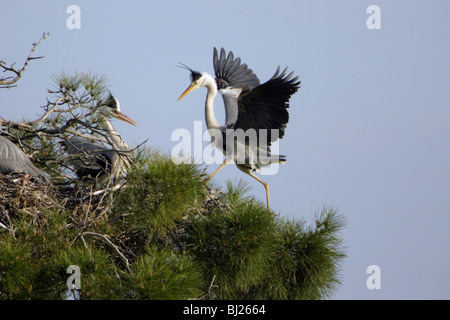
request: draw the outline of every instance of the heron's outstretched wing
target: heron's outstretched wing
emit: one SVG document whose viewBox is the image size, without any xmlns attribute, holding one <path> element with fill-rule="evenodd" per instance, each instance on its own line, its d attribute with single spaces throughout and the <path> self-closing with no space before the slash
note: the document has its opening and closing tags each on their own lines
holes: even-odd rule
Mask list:
<svg viewBox="0 0 450 320">
<path fill-rule="evenodd" d="M 227 56 L 225 50 L 221 47 L 220 57 L 218 56 L 218 52 L 216 48 L 214 48 L 213 57 L 213 62 L 214 68 L 218 89 L 223 89 L 230 86 L 235 87 L 241 87 L 245 85 L 252 89 L 260 84 L 259 80 L 252 70 L 248 68 L 247 64 L 241 64 L 241 60 L 238 56 L 235 60 L 233 52 L 230 51 Z"/>
<path fill-rule="evenodd" d="M 0 172 L 4 173 L 21 172 L 29 174 L 34 177 L 42 179 L 47 182 L 50 178 L 50 175 L 34 166 L 34 165 L 24 152 L 12 142 L 4 137 L 0 137 Z"/>
<path fill-rule="evenodd" d="M 289 99 L 300 87 L 300 82 L 297 77 L 293 77 L 293 71 L 286 76 L 287 68 L 281 73 L 279 66 L 274 75 L 266 82 L 252 89 L 244 88 L 240 94 L 237 102 L 238 106 L 238 116 L 233 128 L 237 129 L 241 128 L 245 131 L 251 128 L 256 130 L 258 135 L 260 129 L 267 129 L 267 147 L 272 142 L 283 137 L 285 129 L 289 119 L 289 114 L 287 110 L 289 106 Z M 279 130 L 277 135 L 272 135 L 271 129 Z"/>
<path fill-rule="evenodd" d="M 247 64 L 241 64 L 241 60 L 239 57 L 235 59 L 233 52 L 229 51 L 228 56 L 222 47 L 220 51 L 220 58 L 216 48 L 214 48 L 213 57 L 213 62 L 217 86 L 221 93 L 224 101 L 225 108 L 226 126 L 230 126 L 236 122 L 238 112 L 237 99 L 244 86 L 252 89 L 260 85 L 258 77 L 254 74 L 252 70 L 248 68 Z"/>
</svg>

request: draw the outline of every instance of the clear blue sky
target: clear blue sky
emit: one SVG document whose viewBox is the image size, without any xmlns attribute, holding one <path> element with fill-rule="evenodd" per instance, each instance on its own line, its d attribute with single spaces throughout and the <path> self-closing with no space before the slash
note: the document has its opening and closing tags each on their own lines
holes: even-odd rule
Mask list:
<svg viewBox="0 0 450 320">
<path fill-rule="evenodd" d="M 120 101 L 123 111 L 139 123 L 138 128 L 115 122 L 116 128 L 131 145 L 147 139 L 150 146 L 169 152 L 177 142 L 170 141 L 171 133 L 178 128 L 193 130 L 195 121 L 204 121 L 205 90 L 195 91 L 177 103 L 177 99 L 189 83 L 187 71 L 175 67 L 180 61 L 197 70 L 212 72 L 212 50 L 214 46 L 231 50 L 253 69 L 262 82 L 271 77 L 278 65 L 288 66 L 302 79 L 302 89 L 291 99 L 290 120 L 285 137 L 280 144 L 280 152 L 287 155 L 288 161 L 276 175 L 263 177 L 271 187 L 271 207 L 287 218 L 304 219 L 310 223 L 321 206 L 336 207 L 349 221 L 343 233 L 348 256 L 343 266 L 343 284 L 333 299 L 450 299 L 450 255 L 449 244 L 450 208 L 450 73 L 449 26 L 450 6 L 449 1 L 284 1 L 88 1 L 21 1 L 3 0 L 0 5 L 0 60 L 23 63 L 33 43 L 46 31 L 51 35 L 37 50 L 45 59 L 32 61 L 15 89 L 0 91 L 0 117 L 13 120 L 35 117 L 46 102 L 47 89 L 52 87 L 51 76 L 65 71 L 72 72 L 89 71 L 107 76 L 111 81 L 111 90 Z M 233 166 L 227 166 L 214 179 L 219 186 L 227 179 L 246 179 L 252 187 L 252 194 L 264 201 L 264 188 Z M 81 30 L 69 30 L 66 25 L 68 5 L 77 4 L 81 10 Z M 366 25 L 368 5 L 377 4 L 381 10 L 381 30 L 369 30 Z M 366 268 L 377 264 L 381 270 L 381 290 L 368 290 Z M 223 117 L 222 98 L 216 100 L 217 116 Z"/>
</svg>

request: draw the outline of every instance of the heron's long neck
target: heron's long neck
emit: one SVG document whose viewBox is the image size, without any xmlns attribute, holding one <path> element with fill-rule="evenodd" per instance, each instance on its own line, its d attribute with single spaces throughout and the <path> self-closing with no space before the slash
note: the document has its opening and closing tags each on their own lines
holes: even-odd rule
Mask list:
<svg viewBox="0 0 450 320">
<path fill-rule="evenodd" d="M 217 86 L 215 80 L 212 76 L 208 75 L 206 79 L 206 83 L 205 87 L 208 89 L 205 105 L 205 110 L 206 124 L 208 129 L 218 128 L 223 126 L 217 121 L 217 120 L 215 116 L 214 109 L 214 101 L 215 97 L 217 94 Z"/>
<path fill-rule="evenodd" d="M 126 143 L 121 137 L 110 121 L 104 117 L 100 122 L 100 126 L 104 129 L 109 136 L 114 145 L 115 150 L 129 151 L 130 149 L 128 145 Z"/>
</svg>

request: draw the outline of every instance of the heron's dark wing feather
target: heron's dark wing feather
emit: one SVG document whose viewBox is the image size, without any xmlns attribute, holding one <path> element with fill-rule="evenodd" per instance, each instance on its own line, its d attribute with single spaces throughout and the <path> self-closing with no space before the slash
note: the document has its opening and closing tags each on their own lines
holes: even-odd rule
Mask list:
<svg viewBox="0 0 450 320">
<path fill-rule="evenodd" d="M 110 173 L 111 175 L 113 163 L 111 162 L 111 158 L 106 156 L 103 154 L 99 154 L 94 158 L 95 162 L 92 166 L 80 166 L 76 167 L 76 173 L 79 178 L 85 180 L 94 179 L 98 179 L 98 181 L 102 181 L 107 178 Z"/>
<path fill-rule="evenodd" d="M 218 89 L 222 89 L 230 86 L 235 87 L 241 87 L 245 85 L 252 89 L 260 84 L 259 80 L 252 70 L 248 68 L 247 64 L 241 64 L 241 58 L 236 58 L 235 60 L 233 53 L 230 51 L 227 56 L 225 50 L 221 47 L 220 58 L 216 48 L 214 48 L 213 57 L 213 63 Z"/>
<path fill-rule="evenodd" d="M 300 82 L 297 77 L 293 77 L 293 71 L 286 76 L 287 68 L 281 73 L 279 66 L 274 75 L 266 82 L 252 89 L 244 87 L 238 99 L 238 115 L 237 120 L 234 125 L 234 129 L 242 128 L 245 131 L 251 128 L 255 129 L 258 135 L 260 129 L 267 129 L 267 146 L 270 146 L 270 142 L 276 141 L 278 138 L 282 138 L 289 119 L 289 114 L 287 110 L 289 106 L 289 99 L 300 88 Z M 279 130 L 277 135 L 271 135 L 271 129 Z"/>
</svg>

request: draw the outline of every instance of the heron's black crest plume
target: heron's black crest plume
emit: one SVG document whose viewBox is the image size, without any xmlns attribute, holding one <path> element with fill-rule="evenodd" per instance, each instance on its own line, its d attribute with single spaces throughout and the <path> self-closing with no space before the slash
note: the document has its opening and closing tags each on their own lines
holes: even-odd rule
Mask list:
<svg viewBox="0 0 450 320">
<path fill-rule="evenodd" d="M 193 72 L 193 70 L 191 68 L 184 64 L 180 62 L 179 61 L 179 65 L 175 66 L 177 67 L 185 69 L 191 72 Z"/>
<path fill-rule="evenodd" d="M 117 102 L 116 100 L 110 91 L 108 90 L 107 98 L 106 99 L 104 103 L 101 104 L 112 108 L 115 109 L 117 108 Z"/>
<path fill-rule="evenodd" d="M 190 71 L 191 75 L 191 81 L 195 81 L 199 79 L 201 77 L 201 73 L 193 70 L 184 64 L 182 63 L 178 63 L 180 64 L 176 67 L 179 67 L 187 70 Z"/>
</svg>

